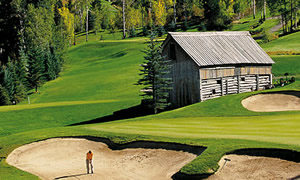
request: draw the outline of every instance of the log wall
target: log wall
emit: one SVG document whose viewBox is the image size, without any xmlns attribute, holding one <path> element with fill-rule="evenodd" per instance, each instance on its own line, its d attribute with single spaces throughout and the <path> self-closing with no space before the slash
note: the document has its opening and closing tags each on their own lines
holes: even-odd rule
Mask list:
<svg viewBox="0 0 300 180">
<path fill-rule="evenodd" d="M 267 86 L 271 84 L 271 82 L 270 75 L 239 75 L 237 76 L 223 77 L 219 78 L 209 79 L 200 79 L 201 83 L 200 92 L 202 98 L 200 100 L 202 101 L 230 94 L 235 94 L 239 93 L 248 92 L 265 89 Z"/>
</svg>

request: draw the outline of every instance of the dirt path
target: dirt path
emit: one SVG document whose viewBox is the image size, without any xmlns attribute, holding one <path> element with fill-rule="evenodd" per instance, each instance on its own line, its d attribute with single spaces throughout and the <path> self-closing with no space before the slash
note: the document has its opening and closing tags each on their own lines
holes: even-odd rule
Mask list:
<svg viewBox="0 0 300 180">
<path fill-rule="evenodd" d="M 242 101 L 242 105 L 247 109 L 252 111 L 261 112 L 285 111 L 298 110 L 300 110 L 300 103 L 299 92 L 295 92 L 294 96 L 293 93 L 287 94 L 278 93 L 266 94 L 260 94 L 248 97 Z"/>
<path fill-rule="evenodd" d="M 209 180 L 231 180 L 235 179 L 244 180 L 274 180 L 291 179 L 295 180 L 300 178 L 300 163 L 297 163 L 276 158 L 261 157 L 241 155 L 225 155 L 219 163 L 220 169 L 213 175 L 206 179 Z M 229 159 L 232 161 L 227 161 L 224 167 L 225 158 Z"/>
<path fill-rule="evenodd" d="M 122 180 L 147 179 L 164 180 L 169 179 L 186 164 L 196 158 L 196 155 L 190 153 L 184 152 L 160 149 L 144 149 L 140 148 L 134 149 L 128 149 L 113 151 L 104 143 L 91 141 L 83 139 L 65 138 L 56 138 L 34 143 L 23 146 L 16 149 L 8 156 L 7 161 L 9 164 L 36 175 L 43 179 L 83 179 L 81 180 L 90 179 Z M 85 155 L 88 150 L 92 150 L 94 153 L 94 175 L 86 174 L 85 159 Z"/>
</svg>

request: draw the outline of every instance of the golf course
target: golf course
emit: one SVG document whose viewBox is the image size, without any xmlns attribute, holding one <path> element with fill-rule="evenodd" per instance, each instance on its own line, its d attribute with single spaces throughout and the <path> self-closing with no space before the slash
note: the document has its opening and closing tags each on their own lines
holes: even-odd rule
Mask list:
<svg viewBox="0 0 300 180">
<path fill-rule="evenodd" d="M 84 162 L 85 154 L 89 149 L 95 147 L 95 141 L 85 142 L 89 145 L 79 145 L 74 142 L 65 144 L 57 140 L 57 144 L 52 144 L 54 150 L 38 153 L 44 150 L 39 146 L 30 148 L 14 153 L 21 157 L 22 153 L 32 154 L 19 163 L 19 167 L 29 163 L 31 159 L 42 159 L 36 162 L 36 166 L 42 165 L 49 168 L 53 171 L 63 165 L 62 159 L 74 160 L 74 164 L 70 163 L 63 167 L 83 169 L 79 172 L 63 170 L 60 175 L 53 173 L 51 179 L 58 177 L 63 178 L 91 178 L 98 179 L 109 173 L 108 179 L 160 179 L 168 179 L 176 173 L 186 177 L 208 177 L 218 171 L 224 164 L 222 156 L 231 154 L 267 156 L 296 162 L 294 173 L 288 174 L 290 178 L 300 177 L 299 165 L 300 159 L 300 79 L 300 32 L 296 32 L 260 45 L 276 63 L 272 66 L 273 83 L 277 84 L 280 78 L 284 79 L 294 77 L 296 81 L 284 86 L 278 86 L 274 89 L 230 95 L 155 114 L 126 119 L 114 119 L 114 112 L 131 108 L 141 103 L 141 86 L 135 85 L 139 78 L 139 73 L 144 55 L 143 51 L 147 46 L 147 38 L 141 37 L 122 40 L 108 40 L 83 42 L 68 49 L 67 58 L 62 71 L 57 79 L 44 84 L 37 93 L 33 93 L 19 105 L 0 106 L 0 179 L 10 180 L 17 179 L 48 179 L 43 175 L 34 171 L 24 171 L 13 166 L 8 163 L 9 154 L 17 148 L 34 143 L 44 143 L 52 138 L 65 138 L 84 141 L 88 138 L 103 139 L 119 145 L 137 142 L 156 142 L 170 144 L 174 143 L 204 148 L 198 155 L 182 151 L 187 156 L 181 159 L 178 151 L 172 150 L 168 153 L 161 149 L 157 149 L 156 156 L 150 164 L 143 166 L 143 170 L 134 172 L 131 168 L 141 166 L 137 161 L 129 167 L 124 162 L 113 170 L 108 169 L 113 166 L 108 159 L 96 163 L 94 177 L 88 177 L 80 174 L 85 172 Z M 256 110 L 249 110 L 243 106 L 242 101 L 262 93 L 266 94 L 281 95 L 287 92 L 287 97 L 279 97 L 275 104 L 276 97 L 258 97 L 247 104 L 252 107 L 263 102 L 274 105 L 278 110 L 270 111 L 260 108 Z M 153 172 L 164 166 L 169 162 L 181 165 L 170 171 L 167 177 L 162 177 L 160 173 L 155 174 L 149 173 L 149 177 L 140 175 L 153 168 Z M 95 150 L 95 158 L 102 158 L 110 156 Z M 133 149 L 128 156 L 132 157 L 139 154 L 142 158 L 141 152 Z M 57 155 L 57 159 L 53 158 L 58 164 L 54 162 L 47 162 L 47 156 L 51 157 Z M 232 172 L 225 168 L 232 162 L 226 162 L 224 169 L 224 174 Z M 283 109 L 291 101 L 293 109 Z M 97 168 L 107 168 L 97 175 Z M 271 159 L 269 164 L 280 163 Z M 259 176 L 247 177 L 252 180 Z M 114 173 L 122 175 L 113 177 Z M 75 164 L 82 161 L 82 165 Z M 258 165 L 263 166 L 259 160 Z M 155 165 L 157 161 L 161 166 Z M 283 74 L 288 73 L 288 78 Z M 126 171 L 130 172 L 126 177 Z M 103 149 L 105 144 L 100 145 Z M 81 149 L 71 149 L 77 147 Z"/>
</svg>

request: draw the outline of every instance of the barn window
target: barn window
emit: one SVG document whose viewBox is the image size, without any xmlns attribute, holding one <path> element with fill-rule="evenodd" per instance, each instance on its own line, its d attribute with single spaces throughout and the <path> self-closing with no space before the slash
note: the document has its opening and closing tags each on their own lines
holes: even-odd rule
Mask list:
<svg viewBox="0 0 300 180">
<path fill-rule="evenodd" d="M 214 89 L 212 89 L 212 94 L 216 94 L 216 90 Z"/>
<path fill-rule="evenodd" d="M 241 77 L 241 81 L 245 81 L 245 77 Z"/>
<path fill-rule="evenodd" d="M 169 51 L 170 55 L 170 59 L 175 60 L 176 60 L 176 48 L 175 44 L 170 44 L 170 53 Z"/>
<path fill-rule="evenodd" d="M 221 84 L 221 80 L 217 80 L 217 84 Z"/>
</svg>

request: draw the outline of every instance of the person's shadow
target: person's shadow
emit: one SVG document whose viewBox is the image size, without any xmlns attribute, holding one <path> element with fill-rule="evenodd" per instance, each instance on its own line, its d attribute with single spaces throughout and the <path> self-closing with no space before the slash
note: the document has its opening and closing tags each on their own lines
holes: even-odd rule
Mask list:
<svg viewBox="0 0 300 180">
<path fill-rule="evenodd" d="M 76 177 L 77 177 L 85 175 L 89 175 L 85 173 L 81 174 L 69 175 L 58 177 L 57 176 L 54 180 L 67 178 Z"/>
</svg>

